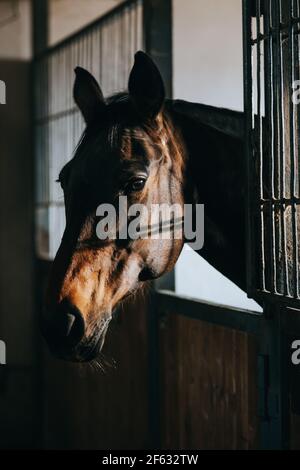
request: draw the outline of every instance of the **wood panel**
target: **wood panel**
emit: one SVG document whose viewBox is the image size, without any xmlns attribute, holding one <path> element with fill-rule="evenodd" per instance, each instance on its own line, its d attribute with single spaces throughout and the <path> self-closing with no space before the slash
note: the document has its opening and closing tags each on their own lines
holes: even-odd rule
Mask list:
<svg viewBox="0 0 300 470">
<path fill-rule="evenodd" d="M 35 369 L 32 367 L 12 367 L 6 365 L 0 367 L 0 449 L 35 449 L 37 446 L 38 436 L 37 428 L 38 398 L 36 384 Z"/>
<path fill-rule="evenodd" d="M 33 286 L 33 261 L 32 257 L 33 247 L 33 163 L 31 143 L 30 63 L 19 60 L 0 60 L 0 77 L 6 84 L 6 105 L 0 105 L 0 219 L 1 223 L 0 238 L 0 264 L 2 268 L 0 276 L 0 339 L 6 342 L 7 364 L 0 367 L 0 449 L 34 448 L 36 444 L 38 413 L 38 395 L 36 375 L 36 344 L 35 340 L 36 322 L 34 315 Z"/>
<path fill-rule="evenodd" d="M 97 370 L 92 370 L 90 366 L 80 366 L 59 361 L 54 359 L 47 353 L 44 375 L 44 447 L 52 449 L 143 449 L 148 447 L 148 388 L 146 322 L 145 303 L 140 299 L 125 308 L 111 326 L 107 336 L 104 351 L 105 356 L 111 363 L 115 362 L 115 366 L 107 366 L 104 372 Z"/>
<path fill-rule="evenodd" d="M 161 428 L 163 448 L 174 449 L 250 449 L 258 447 L 257 393 L 256 368 L 256 340 L 246 334 L 171 313 L 162 323 L 160 332 L 161 378 L 161 395 L 162 399 L 161 416 Z"/>
<path fill-rule="evenodd" d="M 34 340 L 33 285 L 33 190 L 33 162 L 31 150 L 30 103 L 30 64 L 22 61 L 0 61 L 1 80 L 6 83 L 7 103 L 0 106 L 0 201 L 1 199 L 0 214 L 1 227 L 0 234 L 0 264 L 5 268 L 0 276 L 0 338 L 6 342 L 7 348 L 7 361 L 9 365 L 17 366 L 31 366 L 35 359 Z"/>
<path fill-rule="evenodd" d="M 290 444 L 290 449 L 293 450 L 300 450 L 300 416 L 293 413 L 291 413 L 290 418 L 290 437 L 291 435 Z"/>
<path fill-rule="evenodd" d="M 292 354 L 297 351 L 292 346 L 295 341 L 299 340 L 300 336 L 300 311 L 293 309 L 286 309 L 283 311 L 286 333 L 285 350 L 284 348 L 283 356 L 284 364 L 288 372 L 288 395 L 289 417 L 289 427 L 290 449 L 295 450 L 300 450 L 300 364 L 295 364 L 292 360 Z"/>
</svg>

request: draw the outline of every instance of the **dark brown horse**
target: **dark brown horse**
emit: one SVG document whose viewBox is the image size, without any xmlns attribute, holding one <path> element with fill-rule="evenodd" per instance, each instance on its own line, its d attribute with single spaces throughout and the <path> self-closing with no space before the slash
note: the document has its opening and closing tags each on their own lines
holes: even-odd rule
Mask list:
<svg viewBox="0 0 300 470">
<path fill-rule="evenodd" d="M 198 115 L 202 108 L 187 102 L 166 100 L 162 78 L 153 61 L 144 53 L 138 51 L 129 79 L 128 91 L 105 100 L 97 81 L 86 71 L 77 67 L 74 89 L 74 98 L 82 113 L 87 125 L 74 157 L 61 171 L 59 180 L 64 192 L 66 211 L 66 228 L 54 262 L 48 288 L 46 306 L 42 321 L 44 334 L 52 351 L 60 357 L 75 361 L 87 361 L 96 356 L 101 349 L 112 314 L 118 303 L 141 287 L 145 282 L 157 278 L 173 268 L 184 244 L 184 239 L 117 239 L 101 240 L 96 236 L 97 208 L 102 202 L 114 204 L 118 196 L 126 195 L 130 203 L 156 203 L 179 204 L 200 202 L 205 204 L 205 243 L 200 255 L 236 284 L 245 290 L 244 229 L 244 181 L 242 140 L 203 123 Z"/>
</svg>

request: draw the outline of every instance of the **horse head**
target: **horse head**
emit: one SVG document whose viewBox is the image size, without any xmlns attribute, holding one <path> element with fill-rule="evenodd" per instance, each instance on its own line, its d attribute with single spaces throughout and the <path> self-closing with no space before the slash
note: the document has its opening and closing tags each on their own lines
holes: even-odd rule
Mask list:
<svg viewBox="0 0 300 470">
<path fill-rule="evenodd" d="M 97 228 L 103 219 L 104 213 L 99 216 L 99 206 L 104 205 L 116 208 L 121 197 L 125 197 L 129 208 L 139 203 L 145 207 L 157 204 L 184 206 L 185 149 L 179 132 L 166 110 L 164 84 L 159 71 L 151 59 L 144 53 L 138 52 L 135 56 L 135 62 L 129 77 L 128 93 L 120 93 L 105 100 L 100 87 L 94 77 L 87 71 L 81 68 L 75 70 L 74 98 L 86 122 L 86 129 L 78 145 L 73 158 L 61 171 L 58 180 L 62 187 L 64 194 L 66 217 L 66 225 L 62 240 L 54 261 L 48 285 L 45 308 L 42 318 L 43 331 L 52 352 L 64 359 L 75 361 L 90 361 L 100 352 L 114 310 L 123 299 L 135 292 L 148 281 L 157 278 L 173 268 L 183 246 L 183 237 L 118 237 L 121 228 L 120 215 L 115 218 L 116 227 L 115 236 L 98 237 Z M 127 223 L 131 216 L 127 213 Z"/>
</svg>

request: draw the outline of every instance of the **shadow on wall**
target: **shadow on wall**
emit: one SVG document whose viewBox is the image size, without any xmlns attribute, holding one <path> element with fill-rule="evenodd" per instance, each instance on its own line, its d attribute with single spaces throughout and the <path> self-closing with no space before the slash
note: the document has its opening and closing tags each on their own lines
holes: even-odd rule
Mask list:
<svg viewBox="0 0 300 470">
<path fill-rule="evenodd" d="M 35 384 L 36 378 L 36 353 L 34 340 L 35 324 L 33 302 L 33 160 L 31 141 L 30 64 L 26 62 L 2 60 L 0 64 L 0 77 L 6 85 L 6 104 L 0 105 L 0 196 L 1 200 L 0 213 L 1 226 L 0 235 L 0 264 L 2 268 L 0 276 L 0 338 L 6 343 L 6 365 L 0 367 L 0 448 L 29 447 L 35 446 L 35 421 L 37 414 L 37 404 Z"/>
</svg>

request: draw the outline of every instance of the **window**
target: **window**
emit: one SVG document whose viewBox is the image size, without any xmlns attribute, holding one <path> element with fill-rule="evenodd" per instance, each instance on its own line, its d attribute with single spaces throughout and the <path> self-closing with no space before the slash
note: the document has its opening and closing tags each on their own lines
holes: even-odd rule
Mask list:
<svg viewBox="0 0 300 470">
<path fill-rule="evenodd" d="M 95 23 L 90 27 L 86 27 L 76 36 L 55 46 L 37 60 L 35 69 L 36 91 L 35 129 L 36 157 L 36 241 L 37 253 L 40 258 L 49 260 L 53 259 L 58 248 L 65 225 L 63 196 L 60 186 L 55 182 L 61 169 L 68 160 L 72 158 L 73 151 L 84 129 L 83 119 L 74 104 L 72 95 L 74 78 L 74 68 L 78 65 L 88 69 L 99 81 L 105 96 L 127 88 L 128 75 L 133 63 L 133 57 L 136 50 L 143 48 L 142 16 L 142 1 L 136 0 L 114 11 L 109 15 Z"/>
<path fill-rule="evenodd" d="M 242 23 L 242 5 L 240 0 L 232 0 L 228 2 L 221 2 L 217 0 L 190 0 L 188 9 L 180 0 L 173 0 L 173 52 L 174 74 L 173 81 L 174 97 L 191 101 L 239 111 L 243 111 L 243 46 Z M 176 293 L 199 299 L 241 308 L 258 311 L 263 311 L 257 303 L 247 298 L 246 294 L 212 267 L 196 253 L 186 245 L 176 266 L 175 277 Z M 191 49 L 189 44 L 197 44 L 196 48 Z"/>
<path fill-rule="evenodd" d="M 299 305 L 300 297 L 299 285 L 300 237 L 300 190 L 299 167 L 299 129 L 300 109 L 293 92 L 298 88 L 299 72 L 299 45 L 300 5 L 298 0 L 260 0 L 253 2 L 248 0 L 244 2 L 245 40 L 247 47 L 245 74 L 248 85 L 247 90 L 248 156 L 248 167 L 249 189 L 253 203 L 249 205 L 249 244 L 251 276 L 249 280 L 249 291 L 252 296 L 272 297 L 278 300 Z"/>
</svg>

